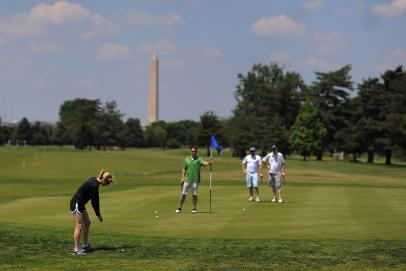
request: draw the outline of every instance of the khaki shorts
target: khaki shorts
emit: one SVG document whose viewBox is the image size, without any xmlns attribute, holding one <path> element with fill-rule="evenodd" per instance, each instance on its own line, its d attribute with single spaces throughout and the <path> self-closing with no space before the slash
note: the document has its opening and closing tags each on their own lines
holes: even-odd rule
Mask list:
<svg viewBox="0 0 406 271">
<path fill-rule="evenodd" d="M 182 190 L 182 194 L 184 195 L 188 195 L 190 191 L 191 194 L 192 192 L 192 195 L 196 196 L 198 191 L 198 188 L 199 184 L 195 182 L 191 183 L 189 183 L 185 181 L 183 184 Z"/>
<path fill-rule="evenodd" d="M 268 182 L 269 180 L 269 186 L 275 188 L 281 188 L 283 184 L 283 179 L 280 173 L 277 174 L 269 173 L 269 177 Z"/>
</svg>

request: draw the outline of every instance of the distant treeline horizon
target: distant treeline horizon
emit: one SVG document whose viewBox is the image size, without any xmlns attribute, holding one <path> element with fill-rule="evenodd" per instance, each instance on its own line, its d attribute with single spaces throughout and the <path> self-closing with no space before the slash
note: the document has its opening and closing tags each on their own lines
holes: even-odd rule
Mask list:
<svg viewBox="0 0 406 271">
<path fill-rule="evenodd" d="M 235 93 L 237 103 L 230 118 L 220 118 L 212 110 L 202 114 L 199 121 L 185 120 L 172 122 L 158 121 L 143 127 L 139 118 L 128 118 L 124 120 L 115 100 L 102 104 L 99 99 L 78 99 L 64 101 L 59 110 L 59 120 L 55 123 L 29 122 L 26 117 L 13 126 L 0 123 L 0 144 L 57 145 L 72 145 L 79 149 L 93 148 L 100 149 L 110 149 L 115 146 L 122 148 L 141 147 L 180 148 L 193 144 L 209 148 L 211 134 L 215 135 L 220 145 L 231 148 L 234 155 L 242 157 L 250 146 L 255 146 L 263 153 L 267 152 L 273 144 L 277 144 L 281 152 L 285 154 L 297 153 L 305 160 L 312 155 L 319 160 L 327 153 L 343 152 L 351 155 L 351 159 L 356 160 L 361 154 L 367 154 L 367 161 L 373 164 L 375 153 L 385 154 L 385 164 L 391 164 L 393 154 L 402 159 L 406 159 L 406 72 L 403 66 L 399 66 L 392 70 L 388 70 L 379 76 L 366 79 L 355 86 L 350 74 L 352 66 L 348 65 L 331 72 L 316 72 L 316 80 L 306 86 L 300 74 L 286 70 L 273 62 L 269 65 L 254 64 L 251 70 L 245 74 L 237 74 L 238 82 Z"/>
</svg>

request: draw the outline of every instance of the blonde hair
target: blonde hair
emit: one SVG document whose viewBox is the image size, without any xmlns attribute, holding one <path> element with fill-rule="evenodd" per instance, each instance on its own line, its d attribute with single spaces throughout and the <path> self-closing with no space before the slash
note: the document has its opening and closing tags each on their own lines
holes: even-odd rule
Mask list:
<svg viewBox="0 0 406 271">
<path fill-rule="evenodd" d="M 115 177 L 108 171 L 106 171 L 103 169 L 102 168 L 97 178 L 99 179 L 103 179 L 106 178 L 111 179 L 111 182 L 115 182 Z"/>
</svg>

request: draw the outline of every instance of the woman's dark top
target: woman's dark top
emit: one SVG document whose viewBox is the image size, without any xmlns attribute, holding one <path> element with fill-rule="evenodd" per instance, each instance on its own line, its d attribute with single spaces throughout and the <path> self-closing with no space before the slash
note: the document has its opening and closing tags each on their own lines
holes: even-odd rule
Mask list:
<svg viewBox="0 0 406 271">
<path fill-rule="evenodd" d="M 100 184 L 96 177 L 90 177 L 86 182 L 82 184 L 72 198 L 72 200 L 74 200 L 78 203 L 84 205 L 90 200 L 93 208 L 97 216 L 100 216 L 99 195 L 99 186 Z"/>
</svg>

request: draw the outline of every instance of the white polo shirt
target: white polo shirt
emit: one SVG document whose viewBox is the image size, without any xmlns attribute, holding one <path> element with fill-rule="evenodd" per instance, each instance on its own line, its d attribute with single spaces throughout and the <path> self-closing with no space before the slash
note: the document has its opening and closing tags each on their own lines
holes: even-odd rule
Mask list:
<svg viewBox="0 0 406 271">
<path fill-rule="evenodd" d="M 247 172 L 252 173 L 258 173 L 259 165 L 263 164 L 262 163 L 261 158 L 259 155 L 247 155 L 242 162 L 242 164 L 246 165 L 246 168 Z"/>
<path fill-rule="evenodd" d="M 265 164 L 267 160 L 270 165 L 269 173 L 276 174 L 277 174 L 281 171 L 282 167 L 282 166 L 285 162 L 282 154 L 279 151 L 275 156 L 273 152 L 272 152 L 268 154 L 262 159 L 262 160 Z"/>
</svg>

